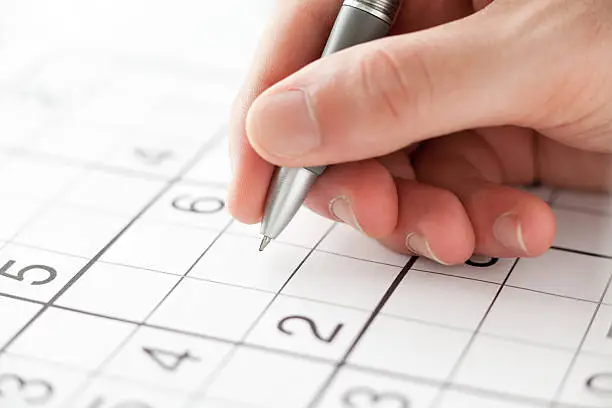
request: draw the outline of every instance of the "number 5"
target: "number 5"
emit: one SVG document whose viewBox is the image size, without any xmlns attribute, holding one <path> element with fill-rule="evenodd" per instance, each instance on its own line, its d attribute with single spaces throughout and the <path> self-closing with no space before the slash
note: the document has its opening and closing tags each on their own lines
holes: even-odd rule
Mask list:
<svg viewBox="0 0 612 408">
<path fill-rule="evenodd" d="M 46 279 L 38 281 L 33 281 L 29 284 L 34 285 L 43 285 L 49 283 L 55 279 L 57 275 L 56 269 L 43 265 L 33 265 L 25 267 L 18 271 L 16 275 L 13 275 L 7 272 L 15 263 L 17 261 L 11 260 L 0 269 L 0 275 L 5 277 L 19 281 L 24 281 L 26 273 L 32 270 L 39 269 L 46 271 L 50 275 Z"/>
</svg>

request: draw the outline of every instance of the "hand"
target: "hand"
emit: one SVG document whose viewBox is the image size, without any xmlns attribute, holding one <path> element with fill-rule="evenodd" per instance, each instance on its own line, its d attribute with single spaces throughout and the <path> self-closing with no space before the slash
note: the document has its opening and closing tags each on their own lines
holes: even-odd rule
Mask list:
<svg viewBox="0 0 612 408">
<path fill-rule="evenodd" d="M 612 138 L 612 2 L 608 0 L 495 0 L 407 0 L 391 36 L 319 59 L 341 2 L 337 0 L 281 1 L 233 112 L 231 128 L 231 152 L 235 175 L 229 197 L 230 213 L 241 222 L 257 223 L 262 217 L 267 189 L 274 165 L 293 166 L 333 164 L 315 185 L 305 203 L 318 214 L 345 222 L 396 251 L 421 255 L 447 265 L 463 262 L 475 253 L 496 257 L 539 256 L 551 246 L 556 231 L 554 214 L 544 201 L 512 186 L 540 183 L 560 187 L 605 190 L 610 189 Z"/>
</svg>

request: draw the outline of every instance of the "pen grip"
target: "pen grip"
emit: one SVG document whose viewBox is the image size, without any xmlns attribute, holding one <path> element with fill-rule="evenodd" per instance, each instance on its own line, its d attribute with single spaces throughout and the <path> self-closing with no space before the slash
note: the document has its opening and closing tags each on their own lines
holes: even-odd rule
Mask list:
<svg viewBox="0 0 612 408">
<path fill-rule="evenodd" d="M 341 9 L 338 15 L 331 33 L 323 53 L 323 57 L 347 48 L 364 43 L 382 38 L 388 34 L 390 29 L 390 25 L 381 19 L 363 10 L 350 6 L 344 5 Z M 326 166 L 307 167 L 310 172 L 320 176 L 325 171 Z"/>
</svg>

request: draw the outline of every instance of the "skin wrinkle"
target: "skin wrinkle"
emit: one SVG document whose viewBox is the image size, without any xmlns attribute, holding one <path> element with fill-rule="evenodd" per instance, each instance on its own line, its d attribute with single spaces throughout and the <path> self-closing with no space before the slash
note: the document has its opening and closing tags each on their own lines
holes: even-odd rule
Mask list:
<svg viewBox="0 0 612 408">
<path fill-rule="evenodd" d="M 518 210 L 530 255 L 544 252 L 554 233 L 554 213 L 539 197 L 509 187 L 544 182 L 559 187 L 600 188 L 611 169 L 612 159 L 562 144 L 563 136 L 583 149 L 588 143 L 595 149 L 612 136 L 612 103 L 608 104 L 612 81 L 608 68 L 612 63 L 612 32 L 612 2 L 605 0 L 503 0 L 487 1 L 457 0 L 409 0 L 410 7 L 400 17 L 390 36 L 374 45 L 352 48 L 321 63 L 311 64 L 291 79 L 302 46 L 311 50 L 320 33 L 307 40 L 298 30 L 283 25 L 278 38 L 267 37 L 267 58 L 260 59 L 269 69 L 254 87 L 276 82 L 267 75 L 291 78 L 273 89 L 275 93 L 292 86 L 307 87 L 316 97 L 315 106 L 328 139 L 318 151 L 285 165 L 305 165 L 318 160 L 333 163 L 333 173 L 325 173 L 320 181 L 331 184 L 325 195 L 318 189 L 308 205 L 331 217 L 326 207 L 331 199 L 349 191 L 356 216 L 367 230 L 379 228 L 372 238 L 401 252 L 406 234 L 417 229 L 423 233 L 441 259 L 456 261 L 472 250 L 488 255 L 511 256 L 492 235 L 493 220 L 512 208 Z M 284 23 L 301 24 L 297 16 L 308 3 L 322 10 L 331 0 L 284 1 Z M 374 160 L 377 156 L 392 186 L 365 182 L 370 175 L 383 176 L 367 166 L 355 172 L 351 160 Z M 244 186 L 252 197 L 263 176 L 256 173 L 255 159 L 242 159 Z M 577 117 L 581 123 L 554 132 L 567 132 L 567 136 L 548 131 L 552 124 L 571 123 Z M 422 148 L 410 155 L 407 146 L 419 141 Z M 473 140 L 456 138 L 457 132 L 471 132 Z M 415 169 L 419 182 L 411 182 L 409 175 Z M 427 220 L 416 216 L 427 209 Z M 397 204 L 389 199 L 397 191 Z M 367 61 L 374 54 L 378 61 Z M 303 18 L 313 19 L 311 12 Z M 395 223 L 395 231 L 387 231 Z M 450 22 L 447 27 L 435 27 Z"/>
</svg>

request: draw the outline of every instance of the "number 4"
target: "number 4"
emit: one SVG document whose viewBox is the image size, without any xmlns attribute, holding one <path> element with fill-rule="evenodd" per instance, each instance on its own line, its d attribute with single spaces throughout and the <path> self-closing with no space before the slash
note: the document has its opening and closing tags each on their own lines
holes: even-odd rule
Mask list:
<svg viewBox="0 0 612 408">
<path fill-rule="evenodd" d="M 192 355 L 187 350 L 181 354 L 169 351 L 151 348 L 143 347 L 143 351 L 147 354 L 159 365 L 164 369 L 170 371 L 176 371 L 180 367 L 183 362 L 187 361 L 191 361 L 195 362 L 200 360 L 199 358 Z"/>
</svg>

